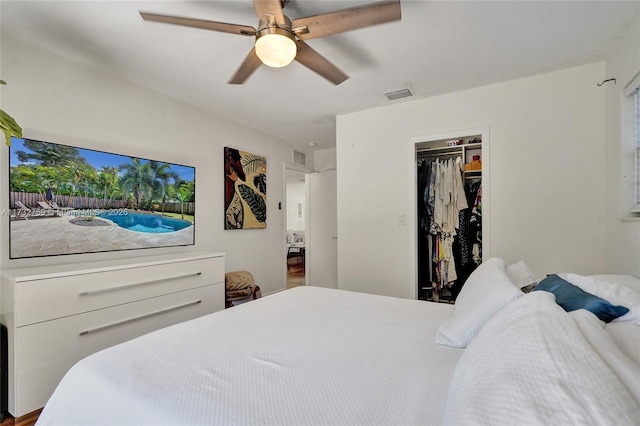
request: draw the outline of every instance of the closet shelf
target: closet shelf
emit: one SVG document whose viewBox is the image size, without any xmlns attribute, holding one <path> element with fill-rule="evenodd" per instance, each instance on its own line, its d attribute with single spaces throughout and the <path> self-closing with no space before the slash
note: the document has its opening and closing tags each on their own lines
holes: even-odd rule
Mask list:
<svg viewBox="0 0 640 426">
<path fill-rule="evenodd" d="M 438 147 L 433 147 L 418 149 L 417 154 L 419 155 L 423 153 L 444 153 L 462 151 L 463 146 L 466 150 L 475 149 L 481 150 L 482 148 L 481 143 L 466 143 L 464 144 L 457 145 Z"/>
</svg>

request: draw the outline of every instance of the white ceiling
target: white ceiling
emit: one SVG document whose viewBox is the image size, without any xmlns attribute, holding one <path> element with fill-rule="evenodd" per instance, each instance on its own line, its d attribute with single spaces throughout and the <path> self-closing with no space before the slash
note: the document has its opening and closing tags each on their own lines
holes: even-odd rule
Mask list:
<svg viewBox="0 0 640 426">
<path fill-rule="evenodd" d="M 298 149 L 306 151 L 335 147 L 335 115 L 389 105 L 383 93 L 411 86 L 419 98 L 493 83 L 601 59 L 640 8 L 639 1 L 499 1 L 446 1 L 402 0 L 402 20 L 311 41 L 307 43 L 349 75 L 350 79 L 336 87 L 296 62 L 282 70 L 261 66 L 243 86 L 226 84 L 252 47 L 253 38 L 144 21 L 138 15 L 138 10 L 254 26 L 258 23 L 250 0 L 218 1 L 25 1 L 0 0 L 1 32 L 104 70 L 290 142 Z M 283 10 L 292 19 L 374 2 L 363 1 L 292 0 Z M 310 141 L 318 144 L 314 149 L 309 146 Z"/>
</svg>

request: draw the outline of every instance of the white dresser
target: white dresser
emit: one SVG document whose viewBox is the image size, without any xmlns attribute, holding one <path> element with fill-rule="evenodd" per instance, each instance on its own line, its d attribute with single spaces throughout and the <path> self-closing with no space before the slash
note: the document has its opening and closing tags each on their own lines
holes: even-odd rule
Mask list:
<svg viewBox="0 0 640 426">
<path fill-rule="evenodd" d="M 224 255 L 217 253 L 191 252 L 178 254 L 9 270 L 1 271 L 1 322 L 8 328 L 8 342 L 9 412 L 16 418 L 42 408 L 67 370 L 79 360 L 97 351 L 163 327 L 224 309 Z"/>
</svg>

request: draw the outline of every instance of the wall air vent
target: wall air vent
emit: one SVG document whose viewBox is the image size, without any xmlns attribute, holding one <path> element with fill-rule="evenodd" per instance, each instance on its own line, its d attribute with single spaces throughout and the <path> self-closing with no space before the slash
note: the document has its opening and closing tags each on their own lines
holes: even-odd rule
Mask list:
<svg viewBox="0 0 640 426">
<path fill-rule="evenodd" d="M 402 89 L 386 93 L 385 94 L 388 100 L 394 100 L 407 97 L 414 96 L 414 92 L 409 88 L 404 88 L 406 89 Z"/>
<path fill-rule="evenodd" d="M 306 166 L 306 155 L 305 153 L 294 150 L 293 153 L 293 162 L 296 164 L 302 165 Z"/>
</svg>

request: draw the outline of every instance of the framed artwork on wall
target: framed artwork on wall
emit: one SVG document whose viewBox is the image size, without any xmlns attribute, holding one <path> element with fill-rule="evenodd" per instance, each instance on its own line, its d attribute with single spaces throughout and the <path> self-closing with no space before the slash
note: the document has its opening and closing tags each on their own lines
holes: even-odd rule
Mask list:
<svg viewBox="0 0 640 426">
<path fill-rule="evenodd" d="M 266 181 L 267 165 L 265 157 L 228 147 L 224 147 L 225 215 L 225 229 L 245 229 L 266 228 Z"/>
</svg>

